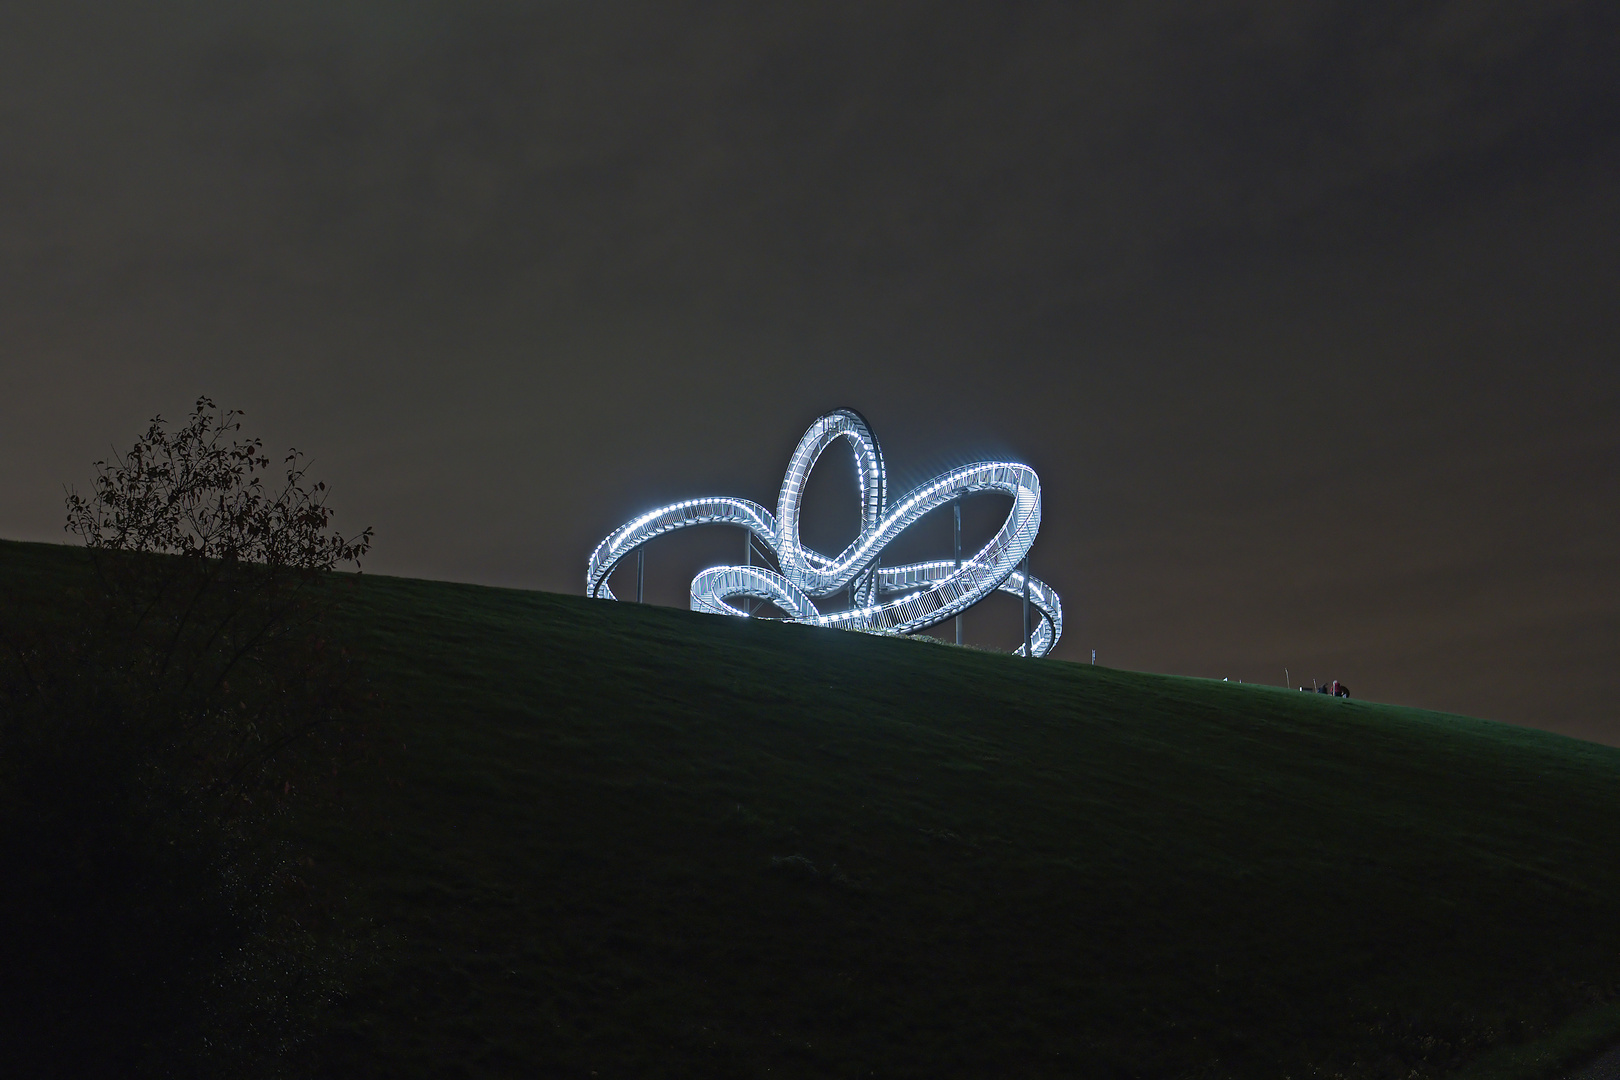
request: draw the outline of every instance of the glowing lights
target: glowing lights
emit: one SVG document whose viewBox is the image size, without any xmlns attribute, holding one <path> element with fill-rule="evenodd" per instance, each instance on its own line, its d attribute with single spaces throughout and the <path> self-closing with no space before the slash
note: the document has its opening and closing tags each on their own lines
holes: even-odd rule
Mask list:
<svg viewBox="0 0 1620 1080">
<path fill-rule="evenodd" d="M 757 566 L 718 566 L 700 572 L 691 584 L 691 609 L 745 618 L 749 613 L 727 602 L 742 597 L 776 604 L 793 622 L 878 633 L 911 634 L 951 619 L 999 589 L 1023 597 L 1027 585 L 1020 567 L 1036 537 L 1041 520 L 1040 483 L 1033 469 L 1014 462 L 981 462 L 953 469 L 907 493 L 889 510 L 883 455 L 864 418 L 852 410 L 838 410 L 816 419 L 796 447 L 784 478 L 775 515 L 752 501 L 722 496 L 684 500 L 638 516 L 606 537 L 589 556 L 587 596 L 615 599 L 606 580 L 620 560 L 660 534 L 695 525 L 722 524 L 744 527 L 775 557 L 781 573 Z M 1004 525 L 979 552 L 956 563 L 950 560 L 882 567 L 881 552 L 918 519 L 964 495 L 988 490 L 1013 497 L 1013 506 Z M 820 455 L 839 438 L 849 442 L 854 452 L 862 504 L 861 533 L 836 557 L 805 548 L 800 539 L 800 506 L 805 485 Z M 1029 605 L 1040 617 L 1030 636 L 1030 652 L 1037 657 L 1051 652 L 1062 632 L 1061 602 L 1051 587 L 1031 576 L 1027 581 Z M 850 610 L 822 613 L 813 602 L 847 590 Z"/>
</svg>

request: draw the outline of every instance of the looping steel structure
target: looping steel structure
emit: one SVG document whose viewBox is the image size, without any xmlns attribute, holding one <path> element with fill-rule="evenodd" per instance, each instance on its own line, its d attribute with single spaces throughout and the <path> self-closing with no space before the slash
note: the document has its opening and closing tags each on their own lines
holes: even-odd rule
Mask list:
<svg viewBox="0 0 1620 1080">
<path fill-rule="evenodd" d="M 621 559 L 662 534 L 695 525 L 720 524 L 742 527 L 774 556 L 781 572 L 754 565 L 719 566 L 700 572 L 691 584 L 691 609 L 748 618 L 751 615 L 727 601 L 745 598 L 773 603 L 793 622 L 878 633 L 909 634 L 951 619 L 999 589 L 1025 598 L 1040 620 L 1017 655 L 1046 656 L 1062 634 L 1062 610 L 1058 594 L 1023 568 L 1041 521 L 1040 484 L 1034 469 L 1013 462 L 982 462 L 955 468 L 917 487 L 889 507 L 883 454 L 865 419 L 854 410 L 840 409 L 816 419 L 791 455 L 775 514 L 749 500 L 721 496 L 687 500 L 653 510 L 619 527 L 599 544 L 588 560 L 586 595 L 615 600 L 607 579 Z M 1014 504 L 1003 526 L 978 553 L 952 560 L 885 566 L 879 563 L 884 548 L 926 514 L 976 491 L 1011 495 Z M 800 537 L 800 508 L 806 481 L 823 452 L 841 438 L 853 447 L 862 502 L 861 531 L 844 551 L 832 557 L 803 546 Z M 822 613 L 813 602 L 848 590 L 849 610 Z"/>
</svg>

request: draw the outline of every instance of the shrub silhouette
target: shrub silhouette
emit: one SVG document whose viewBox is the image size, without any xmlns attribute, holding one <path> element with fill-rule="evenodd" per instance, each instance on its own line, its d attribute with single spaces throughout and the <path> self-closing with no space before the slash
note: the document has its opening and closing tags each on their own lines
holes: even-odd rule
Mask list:
<svg viewBox="0 0 1620 1080">
<path fill-rule="evenodd" d="M 303 455 L 290 450 L 275 481 L 260 440 L 240 437 L 240 415 L 201 397 L 185 423 L 173 430 L 157 417 L 127 453 L 99 462 L 91 494 L 68 491 L 66 528 L 86 543 L 89 582 L 49 626 L 5 626 L 8 660 L 0 706 L 0 826 L 8 871 L 0 915 L 9 927 L 5 1002 L 18 1056 L 42 1073 L 246 1072 L 273 1067 L 279 1049 L 295 1041 L 329 971 L 300 900 L 293 853 L 274 839 L 276 818 L 356 751 L 365 695 L 349 657 L 321 637 L 321 619 L 342 588 L 331 571 L 358 564 L 370 547 L 371 529 L 349 539 L 333 531 L 325 484 L 309 482 Z"/>
</svg>

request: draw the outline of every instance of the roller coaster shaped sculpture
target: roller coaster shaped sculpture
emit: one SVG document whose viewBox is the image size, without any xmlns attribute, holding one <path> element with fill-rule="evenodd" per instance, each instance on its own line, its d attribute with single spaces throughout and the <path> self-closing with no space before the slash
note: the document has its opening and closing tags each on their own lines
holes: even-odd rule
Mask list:
<svg viewBox="0 0 1620 1080">
<path fill-rule="evenodd" d="M 791 456 L 774 515 L 751 500 L 722 496 L 686 500 L 645 513 L 610 533 L 589 556 L 586 596 L 616 600 L 607 579 L 621 560 L 657 536 L 694 525 L 721 524 L 743 527 L 774 555 L 782 573 L 754 565 L 717 566 L 700 572 L 691 584 L 691 610 L 742 617 L 751 613 L 727 602 L 739 598 L 768 601 L 797 623 L 887 634 L 912 634 L 955 617 L 997 590 L 1025 596 L 1040 620 L 1016 655 L 1044 656 L 1055 646 L 1062 632 L 1062 607 L 1057 593 L 1022 568 L 1041 521 L 1040 484 L 1034 469 L 1015 462 L 981 462 L 952 469 L 909 492 L 889 508 L 883 455 L 863 416 L 842 408 L 821 417 L 810 426 Z M 965 494 L 997 491 L 1015 500 L 1005 523 L 984 547 L 968 558 L 893 566 L 880 566 L 882 550 L 922 517 Z M 807 479 L 822 453 L 840 438 L 853 446 L 862 503 L 861 532 L 840 555 L 829 557 L 804 546 L 800 539 L 800 506 Z M 848 590 L 849 610 L 822 613 L 813 602 Z"/>
</svg>

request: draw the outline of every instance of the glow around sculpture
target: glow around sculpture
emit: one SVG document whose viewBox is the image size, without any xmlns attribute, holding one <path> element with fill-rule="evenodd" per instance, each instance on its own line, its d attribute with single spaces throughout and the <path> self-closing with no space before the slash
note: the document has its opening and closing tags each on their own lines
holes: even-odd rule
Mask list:
<svg viewBox="0 0 1620 1080">
<path fill-rule="evenodd" d="M 887 634 L 910 634 L 952 619 L 999 589 L 1025 599 L 1025 640 L 1016 653 L 1038 657 L 1051 652 L 1062 632 L 1062 606 L 1055 591 L 1027 573 L 1027 558 L 1041 521 L 1040 484 L 1034 469 L 1013 462 L 981 462 L 953 469 L 919 486 L 889 506 L 883 455 L 863 416 L 841 408 L 813 422 L 789 459 L 775 514 L 749 500 L 724 496 L 691 499 L 649 511 L 616 529 L 593 550 L 588 563 L 587 596 L 615 599 L 607 579 L 621 560 L 659 535 L 694 525 L 735 525 L 749 532 L 746 564 L 704 569 L 691 583 L 691 609 L 746 618 L 751 613 L 727 602 L 743 598 L 775 604 L 791 622 Z M 998 492 L 1014 498 L 1006 522 L 981 550 L 963 558 L 891 566 L 880 565 L 884 548 L 926 514 L 976 492 Z M 862 505 L 861 532 L 841 554 L 829 556 L 805 547 L 800 540 L 800 505 L 807 480 L 822 453 L 838 439 L 848 440 L 854 452 Z M 755 540 L 774 557 L 781 573 L 751 563 Z M 820 611 L 816 601 L 847 595 L 847 610 Z M 1030 614 L 1038 615 L 1039 626 L 1030 625 Z"/>
</svg>

